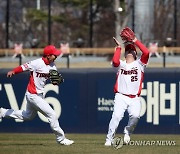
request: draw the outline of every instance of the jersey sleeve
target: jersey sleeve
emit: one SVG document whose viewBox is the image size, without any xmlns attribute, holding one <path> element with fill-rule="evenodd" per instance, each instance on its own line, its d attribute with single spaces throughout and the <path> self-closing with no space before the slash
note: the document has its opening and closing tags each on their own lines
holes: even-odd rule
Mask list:
<svg viewBox="0 0 180 154">
<path fill-rule="evenodd" d="M 33 60 L 35 61 L 31 61 L 26 63 L 22 65 L 21 66 L 24 72 L 25 71 L 34 71 L 38 65 L 38 64 L 37 60 Z"/>
<path fill-rule="evenodd" d="M 32 61 L 31 61 L 17 67 L 13 69 L 14 73 L 16 74 L 26 71 L 32 71 L 36 69 L 38 65 L 38 61 L 36 60 Z"/>
<path fill-rule="evenodd" d="M 146 66 L 146 64 L 144 64 L 140 59 L 136 60 L 138 61 L 140 70 L 142 71 L 140 72 L 144 72 L 144 70 Z"/>
<path fill-rule="evenodd" d="M 13 70 L 15 74 L 17 74 L 23 72 L 23 70 L 21 66 L 19 66 L 13 69 Z"/>
<path fill-rule="evenodd" d="M 149 52 L 147 48 L 146 48 L 138 39 L 135 43 L 138 48 L 142 51 L 142 56 L 141 54 L 140 60 L 143 64 L 147 64 L 148 62 L 149 56 Z"/>
<path fill-rule="evenodd" d="M 115 67 L 119 67 L 120 63 L 121 49 L 121 47 L 116 47 L 115 50 L 112 60 L 112 65 Z"/>
</svg>

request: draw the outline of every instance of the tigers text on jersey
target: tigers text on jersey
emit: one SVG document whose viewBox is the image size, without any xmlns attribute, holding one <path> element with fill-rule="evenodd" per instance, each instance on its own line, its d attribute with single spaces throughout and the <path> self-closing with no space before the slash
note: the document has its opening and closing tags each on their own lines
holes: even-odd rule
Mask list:
<svg viewBox="0 0 180 154">
<path fill-rule="evenodd" d="M 123 94 L 134 95 L 140 95 L 142 87 L 142 83 L 144 75 L 144 69 L 145 65 L 139 59 L 131 63 L 126 63 L 126 61 L 124 61 L 120 60 L 120 64 L 118 68 L 116 83 L 114 87 L 114 91 L 115 93 L 118 92 Z"/>
<path fill-rule="evenodd" d="M 30 71 L 30 78 L 27 89 L 28 91 L 29 92 L 33 94 L 39 94 L 44 92 L 44 88 L 46 83 L 46 81 L 49 77 L 49 71 L 50 69 L 54 69 L 57 70 L 57 69 L 54 63 L 52 63 L 48 65 L 47 65 L 43 59 L 44 58 L 40 58 L 29 62 L 22 65 L 21 66 L 23 70 L 24 71 L 28 71 L 26 70 Z"/>
</svg>

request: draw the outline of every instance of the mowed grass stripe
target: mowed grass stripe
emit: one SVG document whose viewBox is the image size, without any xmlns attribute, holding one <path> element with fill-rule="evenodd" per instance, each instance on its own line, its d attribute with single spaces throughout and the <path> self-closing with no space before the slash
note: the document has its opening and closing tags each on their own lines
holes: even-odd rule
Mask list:
<svg viewBox="0 0 180 154">
<path fill-rule="evenodd" d="M 118 153 L 129 154 L 145 154 L 143 153 L 150 154 L 155 153 L 176 154 L 180 154 L 180 135 L 165 135 L 167 134 L 160 135 L 154 134 L 156 135 L 134 134 L 131 137 L 132 141 L 135 141 L 130 145 L 124 145 L 121 149 L 116 149 L 112 147 L 105 147 L 104 145 L 106 134 L 66 134 L 66 137 L 74 140 L 75 144 L 68 146 L 62 146 L 56 143 L 55 136 L 52 134 L 39 134 L 9 133 L 0 133 L 0 154 L 57 154 L 95 154 L 114 154 Z M 132 145 L 136 141 L 144 141 L 149 144 L 152 141 L 175 141 L 176 145 L 169 146 L 165 145 Z M 115 135 L 123 137 L 122 133 Z"/>
</svg>

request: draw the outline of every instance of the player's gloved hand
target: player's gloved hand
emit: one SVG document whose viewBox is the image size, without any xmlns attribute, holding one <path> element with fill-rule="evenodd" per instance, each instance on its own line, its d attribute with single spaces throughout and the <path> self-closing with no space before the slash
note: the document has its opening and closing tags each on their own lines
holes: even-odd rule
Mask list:
<svg viewBox="0 0 180 154">
<path fill-rule="evenodd" d="M 133 42 L 133 41 L 135 38 L 135 34 L 129 27 L 125 27 L 120 33 L 121 39 L 125 42 Z"/>
<path fill-rule="evenodd" d="M 53 85 L 57 85 L 65 81 L 64 80 L 64 79 L 60 73 L 56 70 L 50 70 L 49 73 L 49 78 L 51 82 Z"/>
</svg>

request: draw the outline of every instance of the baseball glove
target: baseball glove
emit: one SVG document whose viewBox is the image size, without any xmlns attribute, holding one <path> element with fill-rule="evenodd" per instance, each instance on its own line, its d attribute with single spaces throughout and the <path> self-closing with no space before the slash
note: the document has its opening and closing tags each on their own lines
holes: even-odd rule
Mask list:
<svg viewBox="0 0 180 154">
<path fill-rule="evenodd" d="M 53 85 L 57 85 L 63 82 L 64 82 L 64 80 L 61 74 L 56 70 L 50 70 L 49 73 L 49 78 L 51 82 Z"/>
<path fill-rule="evenodd" d="M 121 39 L 125 42 L 132 42 L 135 38 L 135 34 L 129 27 L 125 27 L 120 33 Z"/>
</svg>

